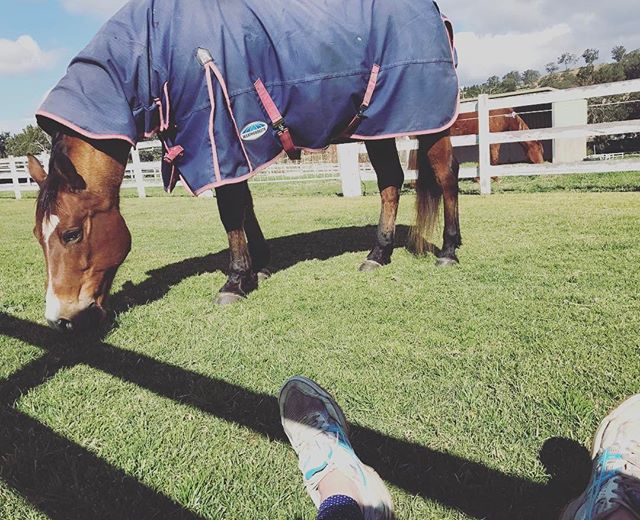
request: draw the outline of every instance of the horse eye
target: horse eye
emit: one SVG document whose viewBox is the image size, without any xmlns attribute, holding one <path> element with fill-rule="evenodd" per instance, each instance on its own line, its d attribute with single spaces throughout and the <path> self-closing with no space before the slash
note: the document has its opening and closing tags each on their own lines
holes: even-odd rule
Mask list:
<svg viewBox="0 0 640 520">
<path fill-rule="evenodd" d="M 68 244 L 78 242 L 82 237 L 82 228 L 77 228 L 79 229 L 75 229 L 67 231 L 62 234 L 62 239 L 65 244 Z"/>
</svg>

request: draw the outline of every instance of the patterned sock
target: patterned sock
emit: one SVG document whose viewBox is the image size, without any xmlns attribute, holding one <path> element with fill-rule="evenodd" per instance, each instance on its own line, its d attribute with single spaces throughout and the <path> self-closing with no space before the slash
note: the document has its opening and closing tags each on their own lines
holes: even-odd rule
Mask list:
<svg viewBox="0 0 640 520">
<path fill-rule="evenodd" d="M 328 498 L 322 502 L 319 508 L 317 516 L 317 520 L 363 520 L 363 514 L 358 504 L 353 498 L 343 495 L 335 495 Z"/>
</svg>

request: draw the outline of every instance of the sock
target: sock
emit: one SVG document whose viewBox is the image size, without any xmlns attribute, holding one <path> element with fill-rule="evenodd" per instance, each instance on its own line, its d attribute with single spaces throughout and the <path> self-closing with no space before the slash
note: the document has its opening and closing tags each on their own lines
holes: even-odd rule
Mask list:
<svg viewBox="0 0 640 520">
<path fill-rule="evenodd" d="M 363 514 L 358 504 L 353 498 L 343 495 L 335 495 L 328 498 L 322 502 L 319 508 L 317 516 L 317 520 L 363 520 Z"/>
</svg>

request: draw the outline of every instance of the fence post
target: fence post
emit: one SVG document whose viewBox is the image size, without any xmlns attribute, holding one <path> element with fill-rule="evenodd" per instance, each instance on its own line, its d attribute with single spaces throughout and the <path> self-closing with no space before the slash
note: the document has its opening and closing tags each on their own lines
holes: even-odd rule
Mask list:
<svg viewBox="0 0 640 520">
<path fill-rule="evenodd" d="M 359 155 L 360 143 L 349 143 L 337 145 L 337 151 L 338 161 L 342 185 L 343 197 L 358 197 L 362 195 L 359 162 Z"/>
<path fill-rule="evenodd" d="M 9 166 L 13 182 L 14 192 L 16 200 L 21 200 L 22 197 L 19 180 L 15 157 L 10 155 L 9 160 Z"/>
<path fill-rule="evenodd" d="M 478 98 L 478 138 L 479 160 L 480 191 L 482 195 L 487 195 L 491 194 L 491 178 L 490 147 L 489 140 L 490 136 L 489 115 L 489 96 L 486 94 L 481 94 Z"/>
<path fill-rule="evenodd" d="M 136 148 L 132 148 L 131 153 L 133 170 L 139 199 L 140 198 L 146 198 L 146 193 L 144 183 L 144 178 L 141 163 L 139 152 Z"/>
</svg>

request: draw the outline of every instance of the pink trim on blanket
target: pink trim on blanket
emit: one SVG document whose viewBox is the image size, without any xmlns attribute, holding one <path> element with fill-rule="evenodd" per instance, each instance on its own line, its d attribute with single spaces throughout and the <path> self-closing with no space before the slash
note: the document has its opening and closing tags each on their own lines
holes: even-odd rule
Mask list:
<svg viewBox="0 0 640 520">
<path fill-rule="evenodd" d="M 357 134 L 353 134 L 351 138 L 364 141 L 369 140 L 378 140 L 410 136 L 415 136 L 433 134 L 439 133 L 449 129 L 456 121 L 459 115 L 460 105 L 460 93 L 458 92 L 456 104 L 456 109 L 454 115 L 450 121 L 443 126 L 436 129 L 424 130 L 409 132 L 371 136 L 366 136 Z"/>
<path fill-rule="evenodd" d="M 165 127 L 161 131 L 165 131 L 169 129 L 170 123 L 170 112 L 171 114 L 170 100 L 168 92 L 168 82 L 165 82 L 163 89 L 165 98 L 166 106 L 166 116 Z"/>
<path fill-rule="evenodd" d="M 372 99 L 377 83 L 378 76 L 380 69 L 380 65 L 374 64 L 371 71 L 370 77 L 365 95 L 362 104 L 364 108 L 368 107 Z"/>
<path fill-rule="evenodd" d="M 195 195 L 197 196 L 208 190 L 231 184 L 236 184 L 248 180 L 253 177 L 258 173 L 272 165 L 287 154 L 282 150 L 278 155 L 269 161 L 257 167 L 251 172 L 240 177 L 222 180 L 218 182 L 208 184 L 196 190 Z"/>
<path fill-rule="evenodd" d="M 206 65 L 213 73 L 220 84 L 224 95 L 229 113 L 235 129 L 237 136 L 250 171 L 253 171 L 253 167 L 241 137 L 240 131 L 235 118 L 233 112 L 225 81 L 221 73 L 212 61 L 209 61 Z"/>
<path fill-rule="evenodd" d="M 82 128 L 59 116 L 43 111 L 37 111 L 35 115 L 45 117 L 65 126 L 74 131 L 91 139 L 100 140 L 123 140 L 135 147 L 136 143 L 132 139 L 127 136 L 118 134 L 99 134 L 91 132 Z"/>
<path fill-rule="evenodd" d="M 207 67 L 205 73 L 210 101 L 211 107 L 209 122 L 209 129 L 208 127 L 210 141 L 211 145 L 213 166 L 216 180 L 220 183 L 221 177 L 218 159 L 217 149 L 215 141 L 214 130 L 215 103 L 215 99 L 210 71 Z"/>
</svg>

